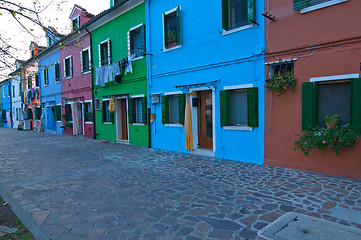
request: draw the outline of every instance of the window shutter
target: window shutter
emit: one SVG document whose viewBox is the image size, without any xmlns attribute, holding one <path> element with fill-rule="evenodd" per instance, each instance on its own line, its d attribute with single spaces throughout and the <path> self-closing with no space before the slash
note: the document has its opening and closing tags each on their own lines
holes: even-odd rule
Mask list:
<svg viewBox="0 0 361 240">
<path fill-rule="evenodd" d="M 220 122 L 221 126 L 229 126 L 230 118 L 230 103 L 229 105 L 230 100 L 229 95 L 229 91 L 225 90 L 221 90 L 220 93 Z"/>
<path fill-rule="evenodd" d="M 311 127 L 316 125 L 317 114 L 317 110 L 316 99 L 317 98 L 316 93 L 316 89 L 313 85 L 317 85 L 311 82 L 305 82 L 307 83 L 302 83 L 302 130 L 305 131 Z"/>
<path fill-rule="evenodd" d="M 180 124 L 184 124 L 185 119 L 185 115 L 186 99 L 186 94 L 180 94 L 178 95 L 179 103 L 179 122 Z"/>
<path fill-rule="evenodd" d="M 64 66 L 64 80 L 66 77 L 66 62 L 64 58 L 63 62 Z"/>
<path fill-rule="evenodd" d="M 127 37 L 128 51 L 128 55 L 129 57 L 132 53 L 131 45 L 132 47 L 131 42 L 131 31 L 128 31 L 127 33 Z"/>
<path fill-rule="evenodd" d="M 71 56 L 69 60 L 70 60 L 70 77 L 74 76 L 73 75 L 73 69 L 72 56 Z"/>
<path fill-rule="evenodd" d="M 295 11 L 297 11 L 308 6 L 309 4 L 309 0 L 293 0 L 293 7 Z"/>
<path fill-rule="evenodd" d="M 81 67 L 81 71 L 82 73 L 86 71 L 84 71 L 83 60 L 83 53 L 85 52 L 81 51 L 80 53 Z"/>
<path fill-rule="evenodd" d="M 40 119 L 41 115 L 41 108 L 39 107 L 37 108 L 35 108 L 35 117 L 36 119 Z"/>
<path fill-rule="evenodd" d="M 142 102 L 142 123 L 147 124 L 147 120 L 148 116 L 147 111 L 148 110 L 147 107 L 147 98 L 145 97 L 143 97 L 141 98 Z"/>
<path fill-rule="evenodd" d="M 167 25 L 166 16 L 163 12 L 163 26 L 164 24 L 163 28 L 164 42 L 164 47 L 166 47 L 168 43 L 167 38 L 167 33 L 166 35 L 167 31 Z"/>
<path fill-rule="evenodd" d="M 111 118 L 108 120 L 112 123 L 114 123 L 114 116 L 115 114 L 110 112 L 109 114 L 109 118 Z"/>
<path fill-rule="evenodd" d="M 62 106 L 58 105 L 54 107 L 54 117 L 56 121 L 60 121 L 61 119 L 61 109 L 60 107 Z"/>
<path fill-rule="evenodd" d="M 102 122 L 104 123 L 106 119 L 106 115 L 105 117 L 106 111 L 106 101 L 102 101 L 101 114 L 102 118 Z"/>
<path fill-rule="evenodd" d="M 146 52 L 146 38 L 145 33 L 146 35 L 145 29 L 145 25 L 143 25 L 145 24 L 141 25 L 140 30 L 140 41 L 141 55 L 144 56 Z"/>
<path fill-rule="evenodd" d="M 108 52 L 108 64 L 111 64 L 112 60 L 111 51 L 111 42 L 110 38 L 107 42 Z"/>
<path fill-rule="evenodd" d="M 248 22 L 255 22 L 256 18 L 256 6 L 255 1 L 257 0 L 247 0 L 248 17 Z"/>
<path fill-rule="evenodd" d="M 168 96 L 162 96 L 162 123 L 165 124 L 169 123 L 169 100 Z"/>
<path fill-rule="evenodd" d="M 102 63 L 102 59 L 101 56 L 102 58 L 101 51 L 101 44 L 99 44 L 98 47 L 99 61 L 99 65 L 100 67 Z"/>
<path fill-rule="evenodd" d="M 361 78 L 357 78 L 359 79 L 351 79 L 351 83 L 350 88 L 351 92 L 350 97 L 351 98 L 350 105 L 350 124 L 359 130 L 361 130 Z"/>
<path fill-rule="evenodd" d="M 32 118 L 32 112 L 31 108 L 28 108 L 27 111 L 27 119 L 25 120 L 31 120 Z M 5 112 L 6 114 L 6 111 Z"/>
<path fill-rule="evenodd" d="M 71 121 L 71 108 L 70 104 L 65 104 L 65 120 L 67 121 Z"/>
<path fill-rule="evenodd" d="M 135 112 L 135 102 L 133 98 L 129 98 L 128 101 L 128 113 L 129 123 L 135 123 L 136 119 Z"/>
<path fill-rule="evenodd" d="M 255 87 L 247 89 L 247 95 L 248 113 L 248 126 L 251 127 L 257 127 L 259 126 L 259 122 L 258 103 L 258 87 Z"/>
<path fill-rule="evenodd" d="M 181 18 L 180 7 L 178 6 L 176 11 L 177 19 L 177 44 L 181 44 Z"/>
<path fill-rule="evenodd" d="M 229 0 L 222 0 L 222 28 L 226 30 L 229 30 Z"/>
</svg>

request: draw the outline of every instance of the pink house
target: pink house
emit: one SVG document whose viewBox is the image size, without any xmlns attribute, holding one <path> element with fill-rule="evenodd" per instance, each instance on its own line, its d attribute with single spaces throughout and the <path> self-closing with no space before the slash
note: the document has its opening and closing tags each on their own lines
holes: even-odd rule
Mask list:
<svg viewBox="0 0 361 240">
<path fill-rule="evenodd" d="M 70 17 L 72 24 L 72 33 L 62 39 L 60 53 L 62 100 L 63 125 L 65 129 L 64 134 L 73 135 L 84 135 L 85 137 L 92 138 L 94 137 L 92 97 L 92 81 L 91 60 L 90 37 L 86 29 L 80 27 L 94 17 L 94 16 L 78 5 L 74 5 L 74 7 Z"/>
</svg>

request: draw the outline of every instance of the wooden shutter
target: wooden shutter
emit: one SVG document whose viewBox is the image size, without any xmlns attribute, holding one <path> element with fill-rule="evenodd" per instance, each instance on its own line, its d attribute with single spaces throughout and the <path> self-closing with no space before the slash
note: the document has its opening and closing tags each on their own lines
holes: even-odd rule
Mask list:
<svg viewBox="0 0 361 240">
<path fill-rule="evenodd" d="M 179 105 L 179 122 L 180 124 L 184 124 L 185 119 L 185 115 L 186 99 L 186 94 L 180 94 L 178 95 Z"/>
<path fill-rule="evenodd" d="M 222 28 L 225 30 L 229 30 L 229 0 L 222 0 Z"/>
<path fill-rule="evenodd" d="M 162 97 L 162 123 L 164 124 L 168 124 L 169 122 L 169 97 L 165 95 L 163 96 Z"/>
<path fill-rule="evenodd" d="M 221 90 L 220 93 L 220 122 L 221 126 L 229 126 L 230 118 L 230 114 L 229 95 L 229 91 L 227 90 Z"/>
<path fill-rule="evenodd" d="M 293 8 L 296 12 L 297 11 L 308 6 L 309 4 L 309 0 L 293 0 Z"/>
<path fill-rule="evenodd" d="M 56 121 L 60 121 L 61 119 L 61 107 L 60 105 L 56 105 L 54 108 L 54 117 Z"/>
<path fill-rule="evenodd" d="M 317 121 L 317 95 L 316 90 L 318 89 L 314 87 L 317 85 L 312 82 L 305 82 L 307 83 L 302 83 L 302 130 L 305 131 L 311 127 L 315 126 Z"/>
<path fill-rule="evenodd" d="M 142 123 L 147 124 L 147 99 L 146 97 L 142 97 L 141 99 L 142 103 Z"/>
<path fill-rule="evenodd" d="M 135 113 L 136 115 L 135 106 L 135 100 L 133 98 L 129 98 L 128 101 L 128 115 L 129 123 L 131 123 L 131 124 L 136 122 L 136 118 Z"/>
<path fill-rule="evenodd" d="M 256 18 L 256 3 L 255 1 L 257 0 L 247 0 L 247 4 L 248 18 L 248 22 L 255 22 Z"/>
<path fill-rule="evenodd" d="M 254 87 L 252 88 L 248 88 L 247 91 L 247 95 L 248 113 L 248 126 L 251 127 L 257 127 L 259 126 L 259 122 L 258 103 L 258 87 Z"/>
<path fill-rule="evenodd" d="M 65 104 L 65 120 L 67 121 L 71 121 L 72 119 L 71 108 L 70 104 Z"/>
<path fill-rule="evenodd" d="M 181 44 L 181 17 L 180 6 L 178 6 L 176 11 L 177 21 L 177 44 Z"/>
<path fill-rule="evenodd" d="M 350 124 L 355 127 L 359 130 L 361 130 L 361 78 L 357 78 L 359 79 L 351 79 L 350 90 L 350 117 Z"/>
<path fill-rule="evenodd" d="M 109 112 L 109 121 L 112 123 L 114 123 L 114 117 L 115 113 Z"/>
<path fill-rule="evenodd" d="M 145 33 L 146 35 L 145 29 L 145 25 L 141 25 L 140 30 L 140 43 L 141 55 L 144 56 L 146 52 L 146 38 Z"/>
</svg>

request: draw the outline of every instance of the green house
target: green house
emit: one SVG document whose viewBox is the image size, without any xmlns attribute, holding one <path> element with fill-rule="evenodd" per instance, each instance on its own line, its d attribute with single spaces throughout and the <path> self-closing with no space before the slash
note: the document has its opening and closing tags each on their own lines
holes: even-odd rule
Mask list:
<svg viewBox="0 0 361 240">
<path fill-rule="evenodd" d="M 149 146 L 149 126 L 147 102 L 147 82 L 145 38 L 145 5 L 144 1 L 125 1 L 125 3 L 115 5 L 92 21 L 89 25 L 92 38 L 92 50 L 94 105 L 96 125 L 95 130 L 97 139 L 103 139 L 116 142 L 127 143 L 142 146 Z"/>
</svg>

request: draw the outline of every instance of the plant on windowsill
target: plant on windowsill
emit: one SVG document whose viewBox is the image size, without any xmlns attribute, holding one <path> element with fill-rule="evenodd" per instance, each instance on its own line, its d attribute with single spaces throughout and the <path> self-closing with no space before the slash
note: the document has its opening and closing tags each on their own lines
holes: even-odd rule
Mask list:
<svg viewBox="0 0 361 240">
<path fill-rule="evenodd" d="M 63 124 L 65 127 L 73 127 L 73 124 L 69 122 L 67 122 Z"/>
<path fill-rule="evenodd" d="M 348 124 L 343 126 L 336 126 L 332 128 L 327 129 L 323 128 L 320 129 L 316 127 L 311 128 L 295 136 L 300 137 L 295 142 L 295 150 L 300 149 L 307 157 L 312 149 L 316 149 L 324 151 L 330 149 L 334 151 L 338 156 L 341 150 L 346 152 L 348 148 L 353 147 L 359 138 L 360 132 L 355 128 Z"/>
<path fill-rule="evenodd" d="M 327 129 L 331 128 L 335 128 L 338 123 L 339 123 L 339 115 L 337 114 L 336 114 L 329 116 L 325 116 L 324 121 L 325 119 L 325 123 L 327 127 Z"/>
<path fill-rule="evenodd" d="M 92 122 L 92 113 L 88 112 L 86 112 L 85 115 L 85 121 Z"/>
<path fill-rule="evenodd" d="M 170 48 L 175 47 L 177 44 L 176 38 L 176 34 L 175 31 L 171 30 L 169 32 L 168 30 L 167 37 L 167 46 L 165 47 Z"/>
<path fill-rule="evenodd" d="M 268 80 L 266 80 L 267 85 L 265 86 L 270 90 L 271 90 L 275 91 L 277 96 L 283 95 L 289 86 L 293 91 L 295 88 L 296 84 L 296 80 L 297 80 L 292 72 L 287 72 L 286 74 L 278 75 Z"/>
</svg>

